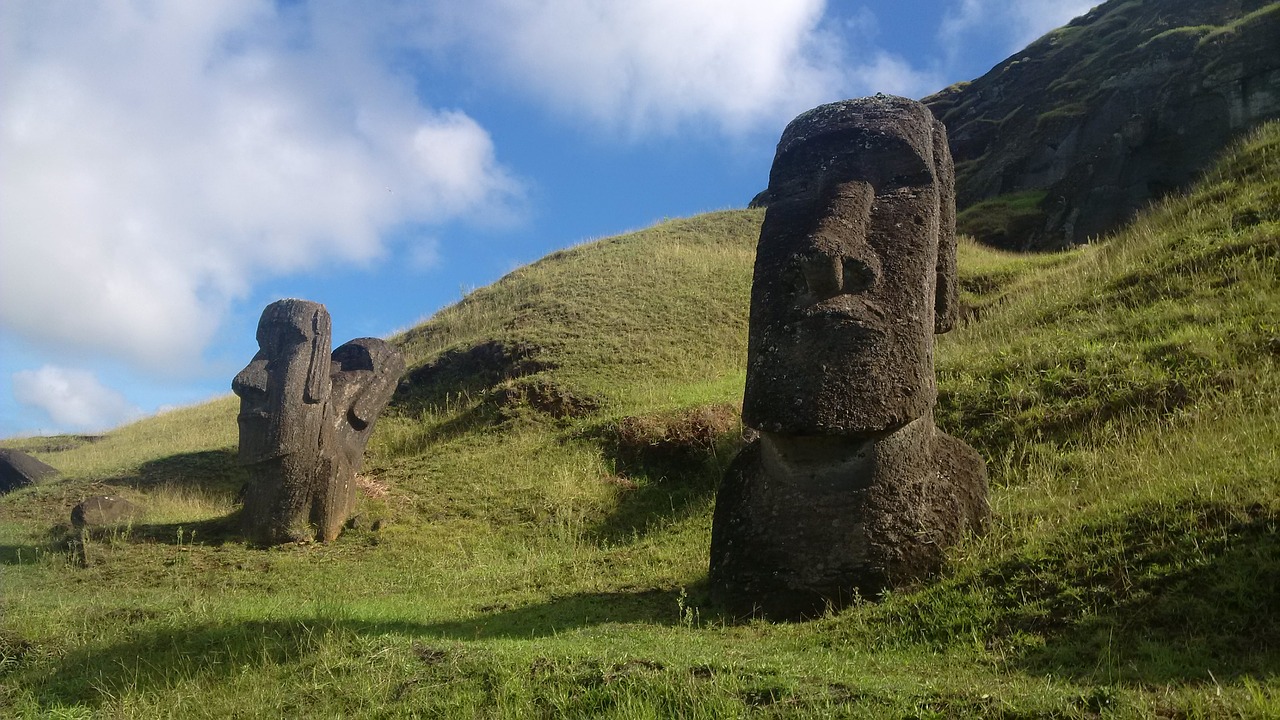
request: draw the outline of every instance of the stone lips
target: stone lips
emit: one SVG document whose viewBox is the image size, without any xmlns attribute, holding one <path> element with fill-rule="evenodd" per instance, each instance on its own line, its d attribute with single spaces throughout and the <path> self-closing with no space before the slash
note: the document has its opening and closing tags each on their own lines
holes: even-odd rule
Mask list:
<svg viewBox="0 0 1280 720">
<path fill-rule="evenodd" d="M 233 380 L 232 389 L 241 398 L 239 446 L 240 461 L 244 464 L 268 461 L 306 448 L 316 442 L 329 389 L 329 350 L 331 346 L 331 322 L 328 312 L 321 304 L 299 299 L 286 299 L 267 305 L 259 321 L 257 337 L 260 348 L 248 365 Z"/>
</svg>

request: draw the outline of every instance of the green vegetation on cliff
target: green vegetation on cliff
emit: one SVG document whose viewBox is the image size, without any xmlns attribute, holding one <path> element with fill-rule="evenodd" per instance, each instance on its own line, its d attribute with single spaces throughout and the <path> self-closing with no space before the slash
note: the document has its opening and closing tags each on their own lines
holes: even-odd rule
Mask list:
<svg viewBox="0 0 1280 720">
<path fill-rule="evenodd" d="M 1280 2 L 1269 0 L 1107 0 L 1062 28 L 1051 31 L 976 79 L 949 87 L 923 100 L 946 125 L 956 166 L 958 203 L 978 241 L 1012 249 L 1053 249 L 1083 243 L 1119 228 L 1152 201 L 1189 187 L 1234 138 L 1263 122 L 1280 117 L 1280 43 Z M 1041 202 L 1021 210 L 1024 221 L 1012 227 L 1002 219 L 1007 197 L 1026 197 L 1040 191 Z"/>
<path fill-rule="evenodd" d="M 224 532 L 242 476 L 234 464 L 234 398 L 145 419 L 94 442 L 73 438 L 7 441 L 64 470 L 64 476 L 0 498 L 0 715 L 22 717 L 1163 717 L 1265 717 L 1280 714 L 1280 298 L 1280 124 L 1251 137 L 1187 195 L 1169 200 L 1108 241 L 1063 254 L 1018 256 L 962 242 L 960 263 L 968 323 L 939 341 L 939 425 L 989 458 L 995 523 L 989 535 L 962 543 L 938 581 L 805 624 L 730 623 L 705 602 L 704 587 L 714 487 L 738 440 L 751 260 L 762 212 L 730 211 L 675 221 L 556 253 L 479 290 L 398 338 L 412 369 L 369 446 L 361 524 L 332 544 L 251 550 Z M 120 493 L 150 509 L 140 524 L 88 537 L 83 568 L 65 548 L 67 510 L 81 496 Z"/>
</svg>

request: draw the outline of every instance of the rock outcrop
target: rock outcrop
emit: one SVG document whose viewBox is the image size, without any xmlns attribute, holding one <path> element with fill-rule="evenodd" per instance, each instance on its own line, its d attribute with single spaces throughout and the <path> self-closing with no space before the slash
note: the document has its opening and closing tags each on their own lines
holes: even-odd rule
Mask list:
<svg viewBox="0 0 1280 720">
<path fill-rule="evenodd" d="M 1118 227 L 1149 202 L 1188 185 L 1234 137 L 1265 120 L 1280 116 L 1280 3 L 1257 0 L 1111 0 L 1036 41 L 974 81 L 957 84 L 923 100 L 946 125 L 956 166 L 960 229 L 992 244 L 1013 249 L 1054 249 L 1081 243 Z"/>
<path fill-rule="evenodd" d="M 23 452 L 12 449 L 0 449 L 0 495 L 34 484 L 43 478 L 56 475 L 59 471 L 55 468 Z"/>
<path fill-rule="evenodd" d="M 821 106 L 794 119 L 781 136 L 770 177 L 768 207 L 758 242 L 752 289 L 743 421 L 761 434 L 734 459 L 717 494 L 710 558 L 712 597 L 735 612 L 784 619 L 810 618 L 832 607 L 918 581 L 940 569 L 944 550 L 968 531 L 982 530 L 988 516 L 985 464 L 973 449 L 935 428 L 934 334 L 950 330 L 957 320 L 953 172 L 944 129 L 923 104 L 903 98 L 879 96 Z"/>
</svg>

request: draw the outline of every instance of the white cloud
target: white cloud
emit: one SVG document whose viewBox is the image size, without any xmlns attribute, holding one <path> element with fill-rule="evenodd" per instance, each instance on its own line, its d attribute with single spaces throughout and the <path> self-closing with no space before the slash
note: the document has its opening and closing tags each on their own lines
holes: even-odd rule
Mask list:
<svg viewBox="0 0 1280 720">
<path fill-rule="evenodd" d="M 102 385 L 91 372 L 51 366 L 45 366 L 37 370 L 18 371 L 12 375 L 14 397 L 20 404 L 43 411 L 56 426 L 86 431 L 98 431 L 110 428 L 141 416 L 143 411 L 130 403 L 119 393 Z"/>
<path fill-rule="evenodd" d="M 0 3 L 0 324 L 42 344 L 102 351 L 167 372 L 197 365 L 231 299 L 243 295 L 256 278 L 336 262 L 364 262 L 383 254 L 382 236 L 396 225 L 434 223 L 472 215 L 490 216 L 518 203 L 519 186 L 497 161 L 490 135 L 467 114 L 423 107 L 410 82 L 382 59 L 398 18 L 352 5 L 278 6 L 270 0 L 89 4 L 51 0 Z"/>
<path fill-rule="evenodd" d="M 953 58 L 961 52 L 965 44 L 993 39 L 1003 44 L 1007 53 L 1014 53 L 1046 33 L 1087 12 L 1102 0 L 961 0 L 958 7 L 945 13 L 938 34 L 946 51 Z"/>
<path fill-rule="evenodd" d="M 432 22 L 450 29 L 432 36 L 435 43 L 445 36 L 454 38 L 512 84 L 565 114 L 632 135 L 670 132 L 695 124 L 736 134 L 787 118 L 818 103 L 838 99 L 847 81 L 841 66 L 842 45 L 838 36 L 821 26 L 826 0 L 628 0 L 624 2 L 599 2 L 595 0 L 477 0 L 439 10 Z"/>
<path fill-rule="evenodd" d="M 407 256 L 406 260 L 410 268 L 417 272 L 424 273 L 437 269 L 443 263 L 439 239 L 433 238 L 421 238 L 407 249 Z"/>
<path fill-rule="evenodd" d="M 918 69 L 905 59 L 883 51 L 876 51 L 869 60 L 849 71 L 856 87 L 865 88 L 864 93 L 882 92 L 912 98 L 919 98 L 937 90 L 944 85 L 943 75 L 935 71 Z"/>
</svg>

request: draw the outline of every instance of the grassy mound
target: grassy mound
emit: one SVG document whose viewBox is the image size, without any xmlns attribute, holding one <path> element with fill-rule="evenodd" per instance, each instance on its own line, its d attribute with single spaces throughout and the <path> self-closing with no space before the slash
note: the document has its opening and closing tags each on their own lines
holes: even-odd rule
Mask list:
<svg viewBox="0 0 1280 720">
<path fill-rule="evenodd" d="M 960 263 L 968 322 L 939 341 L 940 427 L 969 441 L 989 459 L 996 521 L 991 534 L 962 544 L 939 581 L 804 624 L 729 623 L 704 601 L 706 561 L 715 484 L 738 443 L 751 257 L 762 213 L 729 210 L 563 250 L 515 272 L 395 339 L 411 359 L 408 377 L 374 436 L 366 465 L 361 523 L 335 543 L 252 551 L 220 531 L 243 477 L 233 464 L 235 398 L 146 419 L 92 442 L 79 438 L 9 441 L 64 471 L 63 477 L 0 498 L 0 715 L 43 717 L 407 716 L 567 717 L 1099 717 L 1275 716 L 1280 707 L 1280 386 L 1280 126 L 1272 124 L 1231 154 L 1191 194 L 1156 207 L 1110 241 L 1065 254 L 1017 256 L 962 242 Z M 87 538 L 83 568 L 65 547 L 67 511 L 80 497 L 120 493 L 149 509 L 141 523 Z"/>
</svg>

